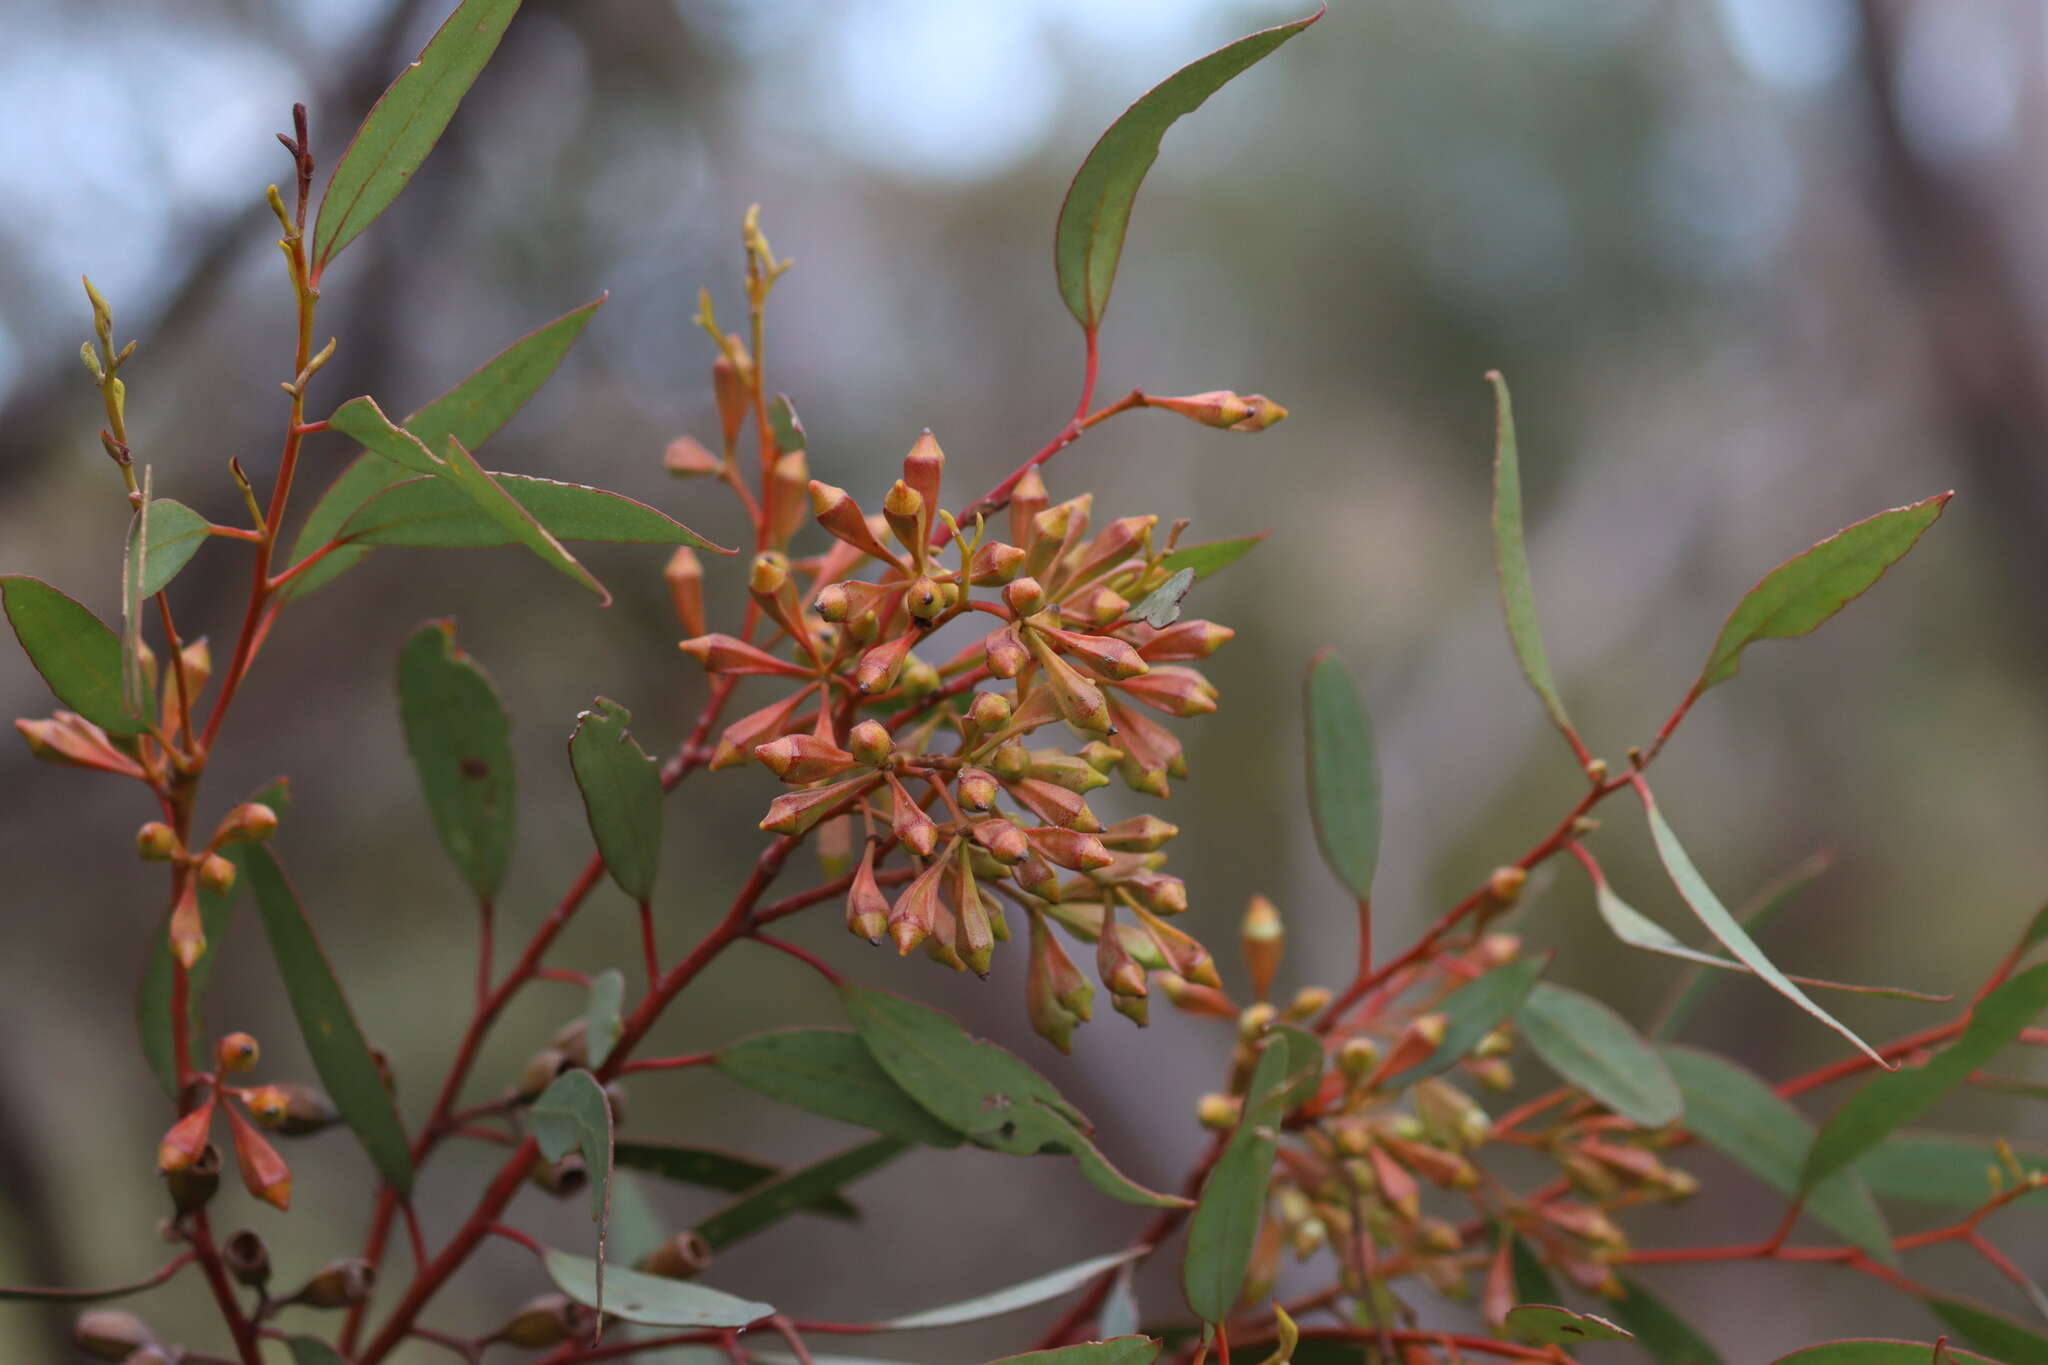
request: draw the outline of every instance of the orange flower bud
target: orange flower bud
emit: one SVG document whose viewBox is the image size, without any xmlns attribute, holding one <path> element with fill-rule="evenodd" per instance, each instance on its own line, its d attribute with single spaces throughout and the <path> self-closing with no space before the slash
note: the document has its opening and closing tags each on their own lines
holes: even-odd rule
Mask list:
<svg viewBox="0 0 2048 1365">
<path fill-rule="evenodd" d="M 216 854 L 209 854 L 199 864 L 197 878 L 200 888 L 217 895 L 224 895 L 233 888 L 237 875 L 235 865 L 226 858 Z M 203 937 L 200 942 L 203 947 Z"/>
<path fill-rule="evenodd" d="M 941 449 L 929 429 L 923 431 L 903 461 L 903 482 L 918 494 L 923 504 L 928 508 L 936 509 L 940 504 L 940 492 L 945 458 Z"/>
<path fill-rule="evenodd" d="M 953 875 L 955 900 L 957 907 L 957 928 L 953 946 L 965 965 L 979 976 L 987 977 L 992 960 L 993 945 L 997 940 L 994 920 L 978 888 L 966 850 L 963 845 Z"/>
<path fill-rule="evenodd" d="M 1066 581 L 1071 585 L 1078 585 L 1142 552 L 1158 519 L 1155 515 L 1120 517 L 1108 523 L 1080 553 Z"/>
<path fill-rule="evenodd" d="M 983 812 L 993 807 L 999 788 L 993 776 L 979 768 L 967 768 L 962 770 L 957 781 L 957 797 L 964 809 Z"/>
<path fill-rule="evenodd" d="M 884 777 L 892 793 L 892 829 L 901 843 L 919 856 L 930 857 L 936 846 L 938 830 L 936 825 L 896 778 L 892 773 Z"/>
<path fill-rule="evenodd" d="M 58 711 L 48 720 L 17 719 L 14 725 L 27 743 L 33 756 L 44 761 L 114 773 L 118 775 L 140 778 L 146 775 L 140 765 L 114 747 L 102 729 L 72 712 Z"/>
<path fill-rule="evenodd" d="M 245 843 L 260 843 L 268 840 L 274 833 L 278 825 L 278 816 L 270 806 L 256 802 L 245 802 L 231 809 L 220 823 L 215 832 L 213 842 L 216 847 L 230 846 Z"/>
<path fill-rule="evenodd" d="M 1218 692 L 1199 672 L 1179 666 L 1162 666 L 1141 677 L 1132 677 L 1121 684 L 1124 691 L 1156 709 L 1181 718 L 1213 713 L 1218 707 Z"/>
<path fill-rule="evenodd" d="M 1040 631 L 1027 629 L 1023 633 L 1025 643 L 1038 663 L 1062 718 L 1075 728 L 1085 733 L 1108 734 L 1114 730 L 1107 704 L 1100 689 L 1054 652 Z"/>
<path fill-rule="evenodd" d="M 1220 990 L 1222 983 L 1208 950 L 1191 936 L 1167 924 L 1141 907 L 1132 907 L 1141 928 L 1154 944 L 1172 972 L 1194 984 Z"/>
<path fill-rule="evenodd" d="M 983 646 L 989 671 L 998 678 L 1015 678 L 1029 660 L 1029 655 L 1020 637 L 1018 626 L 1006 623 L 985 637 Z"/>
<path fill-rule="evenodd" d="M 1178 827 L 1156 816 L 1147 814 L 1120 821 L 1101 832 L 1100 839 L 1107 848 L 1123 851 L 1147 852 L 1157 850 L 1179 834 Z"/>
<path fill-rule="evenodd" d="M 1392 1157 L 1383 1146 L 1375 1145 L 1367 1154 L 1378 1195 L 1384 1204 L 1412 1223 L 1419 1215 L 1420 1189 L 1412 1174 Z"/>
<path fill-rule="evenodd" d="M 1042 899 L 1055 902 L 1060 900 L 1061 894 L 1058 876 L 1049 864 L 1035 856 L 1028 857 L 1013 870 L 1013 878 L 1023 890 Z"/>
<path fill-rule="evenodd" d="M 1029 854 L 1035 841 L 1028 841 L 1028 834 L 1006 819 L 993 818 L 976 823 L 971 830 L 973 839 L 999 861 L 1007 866 L 1019 863 Z"/>
<path fill-rule="evenodd" d="M 899 480 L 894 483 L 885 497 L 883 515 L 891 532 L 912 555 L 918 566 L 923 564 L 926 545 L 929 510 L 920 494 L 906 482 Z"/>
<path fill-rule="evenodd" d="M 1004 603 L 1020 616 L 1032 616 L 1045 608 L 1044 590 L 1038 578 L 1027 576 L 1013 579 L 1002 589 Z"/>
<path fill-rule="evenodd" d="M 947 856 L 934 860 L 916 876 L 899 896 L 891 911 L 888 922 L 888 930 L 901 955 L 906 954 L 934 932 L 942 906 L 939 899 L 941 878 L 949 860 Z"/>
<path fill-rule="evenodd" d="M 1175 915 L 1185 912 L 1188 904 L 1184 882 L 1176 876 L 1147 870 L 1133 873 L 1123 878 L 1119 884 L 1134 896 L 1144 907 L 1161 915 Z"/>
<path fill-rule="evenodd" d="M 1001 541 L 987 541 L 977 548 L 972 557 L 968 569 L 968 579 L 971 585 L 985 587 L 1003 585 L 1012 581 L 1020 570 L 1025 558 L 1025 551 L 1015 546 Z"/>
<path fill-rule="evenodd" d="M 291 1174 L 287 1165 L 250 1122 L 234 1106 L 223 1106 L 244 1185 L 250 1194 L 282 1210 L 290 1208 Z"/>
<path fill-rule="evenodd" d="M 1166 778 L 1182 765 L 1182 748 L 1177 738 L 1166 728 L 1139 712 L 1113 699 L 1109 703 L 1111 717 L 1117 728 L 1118 742 L 1127 755 L 1119 769 L 1126 785 L 1137 791 L 1163 797 L 1170 793 Z"/>
<path fill-rule="evenodd" d="M 1034 912 L 1030 917 L 1030 953 L 1026 984 L 1027 1012 L 1034 1029 L 1065 1053 L 1071 1050 L 1071 1034 L 1076 1025 L 1091 1018 L 1093 990 L 1045 922 L 1044 917 Z"/>
<path fill-rule="evenodd" d="M 1140 678 L 1150 671 L 1150 667 L 1131 644 L 1117 637 L 1092 635 L 1056 629 L 1046 629 L 1041 632 L 1054 642 L 1057 648 L 1082 660 L 1101 677 L 1114 681 Z"/>
<path fill-rule="evenodd" d="M 162 862 L 175 858 L 181 849 L 180 841 L 170 826 L 162 821 L 150 821 L 139 827 L 136 838 L 138 855 L 145 861 Z"/>
<path fill-rule="evenodd" d="M 217 1098 L 211 1090 L 197 1107 L 174 1123 L 159 1142 L 158 1165 L 162 1172 L 182 1171 L 193 1165 L 207 1145 L 208 1135 Z"/>
<path fill-rule="evenodd" d="M 1035 518 L 1049 505 L 1049 497 L 1038 469 L 1034 466 L 1025 473 L 1014 486 L 1009 501 L 1010 540 L 1021 546 L 1030 546 L 1034 537 Z"/>
<path fill-rule="evenodd" d="M 1004 788 L 1017 803 L 1044 822 L 1084 833 L 1100 833 L 1103 827 L 1081 796 L 1064 788 L 1035 779 L 1026 778 L 1004 782 Z"/>
<path fill-rule="evenodd" d="M 793 715 L 811 693 L 811 688 L 806 688 L 789 697 L 775 702 L 732 723 L 723 732 L 710 764 L 714 770 L 743 764 L 759 746 L 781 736 L 789 727 Z"/>
<path fill-rule="evenodd" d="M 849 932 L 878 944 L 887 931 L 890 905 L 880 889 L 875 876 L 875 840 L 867 840 L 848 895 L 846 921 Z"/>
<path fill-rule="evenodd" d="M 1236 1019 L 1240 1009 L 1221 989 L 1194 984 L 1172 971 L 1159 972 L 1154 978 L 1172 1004 L 1183 1012 L 1199 1016 L 1227 1019 Z"/>
<path fill-rule="evenodd" d="M 782 454 L 774 464 L 769 490 L 769 544 L 776 549 L 785 548 L 805 520 L 806 491 L 810 481 L 805 451 L 798 449 Z"/>
<path fill-rule="evenodd" d="M 693 477 L 719 474 L 723 467 L 722 460 L 693 438 L 686 435 L 672 440 L 664 450 L 663 465 L 670 474 L 679 477 Z"/>
<path fill-rule="evenodd" d="M 674 611 L 681 628 L 691 637 L 701 636 L 705 629 L 703 598 L 703 572 L 700 560 L 689 546 L 677 547 L 665 566 L 663 576 L 669 590 Z"/>
<path fill-rule="evenodd" d="M 1243 398 L 1227 389 L 1183 396 L 1147 396 L 1147 405 L 1173 412 L 1206 426 L 1226 430 L 1253 415 L 1252 406 Z"/>
<path fill-rule="evenodd" d="M 1108 779 L 1091 765 L 1079 757 L 1048 748 L 1032 751 L 1024 775 L 1037 780 L 1048 782 L 1079 794 L 1084 794 L 1108 785 Z"/>
<path fill-rule="evenodd" d="M 253 1069 L 260 1057 L 260 1048 L 256 1038 L 244 1032 L 233 1032 L 220 1038 L 216 1045 L 216 1061 L 220 1070 L 229 1073 L 240 1073 Z"/>
<path fill-rule="evenodd" d="M 853 768 L 857 761 L 853 754 L 809 735 L 796 734 L 783 737 L 755 747 L 755 757 L 783 781 L 793 785 L 810 783 L 836 777 Z"/>
<path fill-rule="evenodd" d="M 1098 977 L 1115 997 L 1141 997 L 1147 994 L 1146 972 L 1125 947 L 1122 935 L 1115 933 L 1102 933 L 1096 938 Z M 1105 906 L 1109 925 L 1114 926 L 1113 911 Z"/>
<path fill-rule="evenodd" d="M 323 1130 L 339 1120 L 338 1110 L 327 1096 L 311 1087 L 286 1081 L 262 1087 L 250 1093 L 245 1102 L 252 1117 L 263 1127 L 289 1137 L 309 1135 Z"/>
<path fill-rule="evenodd" d="M 183 881 L 168 923 L 168 939 L 171 953 L 188 972 L 203 955 L 207 946 L 198 898 L 198 879 L 188 876 Z"/>
<path fill-rule="evenodd" d="M 928 576 L 919 575 L 905 589 L 904 598 L 905 608 L 912 617 L 918 621 L 929 622 L 941 615 L 946 608 L 947 602 L 939 584 Z"/>
<path fill-rule="evenodd" d="M 901 562 L 878 539 L 855 500 L 842 488 L 812 480 L 808 486 L 814 518 L 826 531 L 842 542 L 882 562 L 894 565 Z"/>
<path fill-rule="evenodd" d="M 730 635 L 713 633 L 682 641 L 678 648 L 700 662 L 707 671 L 714 674 L 743 676 L 766 675 L 808 679 L 810 675 L 806 669 L 770 654 L 755 646 Z"/>
<path fill-rule="evenodd" d="M 805 833 L 847 801 L 873 785 L 872 775 L 863 775 L 823 787 L 786 793 L 775 800 L 759 826 L 763 831 L 794 835 Z"/>
<path fill-rule="evenodd" d="M 895 685 L 917 636 L 917 632 L 909 631 L 866 651 L 857 664 L 853 676 L 856 687 L 864 695 L 886 692 Z"/>
<path fill-rule="evenodd" d="M 712 365 L 713 390 L 720 421 L 723 440 L 728 447 L 735 441 L 744 424 L 750 406 L 752 386 L 752 367 L 743 345 L 737 336 L 728 336 L 726 350 Z"/>
<path fill-rule="evenodd" d="M 1182 620 L 1164 630 L 1154 631 L 1142 624 L 1129 631 L 1142 658 L 1152 663 L 1194 660 L 1207 657 L 1235 636 L 1231 628 L 1205 620 Z"/>
<path fill-rule="evenodd" d="M 1075 871 L 1090 871 L 1111 865 L 1115 860 L 1096 836 L 1068 829 L 1047 826 L 1023 830 L 1023 836 L 1032 848 L 1050 862 Z"/>
<path fill-rule="evenodd" d="M 1127 598 L 1105 586 L 1097 585 L 1065 599 L 1062 608 L 1062 617 L 1067 621 L 1100 629 L 1110 627 L 1125 616 L 1131 605 Z"/>
</svg>

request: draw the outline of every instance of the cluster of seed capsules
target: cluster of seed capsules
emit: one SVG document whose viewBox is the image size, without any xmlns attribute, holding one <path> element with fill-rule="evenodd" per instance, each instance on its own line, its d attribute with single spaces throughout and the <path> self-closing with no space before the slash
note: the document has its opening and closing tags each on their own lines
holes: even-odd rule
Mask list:
<svg viewBox="0 0 2048 1365">
<path fill-rule="evenodd" d="M 877 516 L 867 514 L 844 489 L 809 480 L 810 509 L 835 543 L 824 555 L 793 561 L 777 548 L 756 555 L 748 587 L 757 612 L 780 632 L 765 648 L 727 634 L 700 634 L 680 646 L 714 675 L 777 677 L 791 690 L 724 729 L 712 766 L 759 761 L 790 787 L 760 822 L 765 831 L 798 836 L 816 828 L 849 851 L 857 823 L 867 835 L 846 899 L 846 922 L 854 934 L 986 975 L 996 943 L 1010 939 L 1012 910 L 1029 921 L 1028 1013 L 1035 1029 L 1064 1051 L 1095 994 L 1052 927 L 1095 948 L 1098 976 L 1119 1012 L 1144 1023 L 1152 977 L 1180 1004 L 1222 999 L 1208 950 L 1167 921 L 1188 907 L 1184 883 L 1162 869 L 1176 826 L 1148 813 L 1105 826 L 1087 799 L 1118 776 L 1133 791 L 1162 798 L 1186 771 L 1181 743 L 1159 717 L 1191 718 L 1217 709 L 1217 690 L 1191 666 L 1232 638 L 1228 627 L 1151 611 L 1152 626 L 1137 611 L 1173 574 L 1165 562 L 1180 528 L 1162 534 L 1155 516 L 1127 516 L 1094 528 L 1088 495 L 1053 505 L 1035 468 L 1010 490 L 1005 541 L 980 516 L 966 529 L 940 506 L 943 452 L 928 432 L 911 449 Z M 936 666 L 916 651 L 949 623 L 986 620 L 988 629 Z M 685 622 L 697 608 L 677 592 Z"/>
<path fill-rule="evenodd" d="M 1513 1089 L 1514 1026 L 1505 1023 L 1480 1037 L 1466 1055 L 1438 1071 L 1449 1022 L 1434 1005 L 1451 991 L 1516 960 L 1522 945 L 1512 934 L 1483 933 L 1467 947 L 1419 965 L 1326 1038 L 1330 1066 L 1317 1093 L 1288 1115 L 1243 1300 L 1248 1309 L 1264 1303 L 1286 1258 L 1334 1257 L 1343 1295 L 1369 1307 L 1371 1321 L 1402 1327 L 1416 1321 L 1399 1285 L 1417 1284 L 1453 1300 L 1473 1300 L 1496 1329 L 1510 1308 L 1526 1299 L 1524 1278 L 1539 1263 L 1589 1293 L 1612 1297 L 1623 1292 L 1612 1265 L 1629 1247 L 1613 1216 L 1624 1209 L 1685 1199 L 1697 1190 L 1697 1180 L 1661 1156 L 1676 1133 L 1641 1130 L 1587 1098 L 1561 1091 L 1543 1124 L 1493 1119 L 1476 1094 Z M 1255 1001 L 1238 1013 L 1231 1091 L 1203 1096 L 1196 1113 L 1204 1126 L 1225 1132 L 1237 1124 L 1258 1046 L 1275 1026 L 1307 1023 L 1329 1009 L 1331 991 L 1310 986 L 1283 1007 L 1268 1000 L 1285 936 L 1277 910 L 1255 897 L 1243 923 L 1242 947 Z M 1503 869 L 1493 880 L 1498 910 L 1508 909 L 1521 890 L 1520 869 Z M 1433 1348 L 1416 1342 L 1403 1361 L 1439 1362 Z M 1547 1171 L 1524 1192 L 1507 1181 Z M 1515 1160 L 1513 1147 L 1537 1160 Z"/>
</svg>

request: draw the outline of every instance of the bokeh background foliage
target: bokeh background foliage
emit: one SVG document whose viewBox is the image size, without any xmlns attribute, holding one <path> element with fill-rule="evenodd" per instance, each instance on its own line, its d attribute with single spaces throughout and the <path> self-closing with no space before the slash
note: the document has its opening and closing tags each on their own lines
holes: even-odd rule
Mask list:
<svg viewBox="0 0 2048 1365">
<path fill-rule="evenodd" d="M 1485 528 L 1493 367 L 1515 379 L 1533 559 L 1559 684 L 1597 753 L 1648 739 L 1739 593 L 1785 555 L 1874 509 L 1957 488 L 1940 529 L 1869 600 L 1799 648 L 1767 646 L 1700 706 L 1659 766 L 1659 794 L 1708 874 L 1735 898 L 1823 845 L 1837 864 L 1772 930 L 1767 946 L 1788 969 L 1966 990 L 2048 887 L 2048 713 L 2038 681 L 2048 660 L 2048 392 L 2044 343 L 2048 13 L 2024 0 L 1562 0 L 1341 3 L 1313 33 L 1169 138 L 1132 223 L 1101 390 L 1263 389 L 1296 415 L 1256 444 L 1137 414 L 1073 452 L 1106 510 L 1192 515 L 1198 534 L 1277 533 L 1198 603 L 1240 631 L 1210 672 L 1231 706 L 1186 733 L 1193 776 L 1175 804 L 1197 932 L 1221 942 L 1253 889 L 1278 900 L 1294 934 L 1288 984 L 1349 958 L 1352 915 L 1319 868 L 1300 800 L 1298 669 L 1325 642 L 1351 662 L 1372 702 L 1385 779 L 1381 932 L 1399 938 L 1543 829 L 1578 786 L 1501 639 Z M 330 274 L 322 324 L 344 343 L 322 384 L 408 412 L 514 337 L 609 288 L 613 296 L 552 387 L 493 443 L 494 464 L 627 491 L 730 543 L 720 509 L 658 469 L 669 436 L 713 432 L 690 315 L 699 284 L 732 309 L 738 215 L 755 199 L 794 270 L 778 290 L 774 365 L 804 414 L 816 475 L 875 488 L 921 425 L 935 429 L 966 482 L 988 483 L 1052 433 L 1072 400 L 1080 349 L 1048 266 L 1058 200 L 1082 151 L 1148 79 L 1294 9 L 1254 3 L 531 0 L 418 183 Z M 139 0 L 114 10 L 6 0 L 0 102 L 0 548 L 110 616 L 123 519 L 94 440 L 96 398 L 72 358 L 86 325 L 75 277 L 89 270 L 143 344 L 127 371 L 133 439 L 176 494 L 224 520 L 234 511 L 222 464 L 272 460 L 290 316 L 259 191 L 288 170 L 269 135 L 307 97 L 323 162 L 441 16 L 427 0 Z M 670 748 L 701 697 L 647 554 L 593 547 L 587 559 L 619 596 L 610 612 L 513 550 L 450 557 L 385 551 L 286 620 L 234 721 L 216 791 L 296 776 L 284 851 L 372 1033 L 406 1077 L 438 1075 L 466 981 L 467 893 L 437 851 L 406 765 L 394 684 L 398 648 L 418 620 L 451 615 L 508 700 L 523 808 L 501 910 L 510 932 L 538 917 L 587 848 L 563 741 L 594 693 L 619 698 L 650 747 Z M 149 811 L 82 809 L 83 776 L 37 768 L 12 748 L 0 821 L 0 1280 L 107 1282 L 139 1272 L 134 1212 L 161 1199 L 138 1133 L 162 1121 L 129 1013 L 160 886 L 116 835 Z M 1117 1244 L 1129 1229 L 1066 1168 L 959 1150 L 890 1168 L 860 1189 L 868 1221 L 735 1248 L 723 1280 L 820 1316 L 863 1317 L 960 1295 Z M 1171 1182 L 1202 1143 L 1188 1111 L 1218 1067 L 1209 1036 L 1163 1010 L 1143 1053 L 1108 1020 L 1064 1061 L 1023 1034 L 1018 959 L 986 987 L 919 971 L 918 991 L 1026 1052 L 1110 1133 L 1136 1179 Z M 1768 1358 L 1840 1325 L 1918 1335 L 1921 1315 L 1825 1268 L 1727 1266 L 1657 1280 L 1739 1359 Z M 669 811 L 660 912 L 681 927 L 722 905 L 774 783 L 756 773 Z M 844 1135 L 788 1121 L 716 1075 L 636 1084 L 631 1125 L 796 1159 L 831 1151 Z M 837 1007 L 797 964 L 753 953 L 723 964 L 662 1026 L 679 1050 Z M 1621 956 L 1568 871 L 1525 922 L 1563 982 L 1593 986 L 1639 1020 L 1661 1005 L 1677 969 Z M 252 1213 L 289 1281 L 333 1242 L 301 1245 L 293 1224 L 359 1224 L 362 1154 L 340 1133 L 297 1147 L 299 1218 Z M 1777 1073 L 1828 1058 L 1838 1044 L 1759 989 L 1729 982 L 1691 1035 Z M 248 919 L 223 947 L 211 1022 L 294 1048 L 289 1013 Z M 481 1323 L 537 1286 L 509 1247 L 438 1310 Z M 1750 1234 L 1771 1197 L 1706 1161 L 1702 1238 Z M 581 1000 L 527 996 L 478 1074 L 507 1075 Z M 1601 851 L 1616 886 L 1650 914 L 1676 909 L 1631 821 Z M 564 960 L 605 967 L 633 912 L 613 891 L 574 927 Z M 2041 1135 L 2017 1100 L 1970 1095 L 1943 1120 Z M 47 710 L 42 683 L 17 655 L 0 673 L 8 715 Z M 1840 1013 L 1865 1034 L 1912 1027 L 1913 1005 L 1854 999 Z M 47 1355 L 42 1314 L 0 1316 L 0 1355 Z M 173 593 L 220 601 L 238 558 L 199 559 Z M 872 974 L 863 948 L 822 923 L 804 938 Z M 992 1338 L 967 1328 L 917 1347 L 966 1359 Z M 1758 1294 L 1770 1313 L 1716 1312 Z M 425 1080 L 399 1095 L 417 1122 Z"/>
</svg>

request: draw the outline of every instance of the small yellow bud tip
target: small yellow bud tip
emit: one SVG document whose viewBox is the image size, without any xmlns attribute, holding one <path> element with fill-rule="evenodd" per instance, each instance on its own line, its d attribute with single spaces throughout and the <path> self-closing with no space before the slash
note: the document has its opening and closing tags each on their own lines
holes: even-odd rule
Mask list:
<svg viewBox="0 0 2048 1365">
<path fill-rule="evenodd" d="M 182 966 L 188 971 L 192 969 L 204 955 L 207 945 L 202 937 L 182 940 L 172 943 L 173 952 Z"/>
</svg>

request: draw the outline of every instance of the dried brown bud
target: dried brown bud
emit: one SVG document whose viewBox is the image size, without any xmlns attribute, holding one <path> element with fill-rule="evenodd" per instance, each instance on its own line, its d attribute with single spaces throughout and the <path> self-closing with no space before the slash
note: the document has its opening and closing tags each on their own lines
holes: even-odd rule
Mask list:
<svg viewBox="0 0 2048 1365">
<path fill-rule="evenodd" d="M 363 1302 L 368 1296 L 375 1280 L 375 1271 L 368 1261 L 360 1258 L 347 1258 L 329 1262 L 286 1301 L 303 1306 L 324 1309 L 349 1308 Z"/>
<path fill-rule="evenodd" d="M 565 1198 L 581 1192 L 588 1185 L 588 1172 L 580 1155 L 572 1152 L 553 1162 L 536 1157 L 528 1178 L 534 1185 L 559 1198 Z"/>
<path fill-rule="evenodd" d="M 143 1320 L 131 1313 L 116 1309 L 96 1308 L 82 1312 L 74 1322 L 73 1339 L 80 1349 L 99 1359 L 119 1361 L 128 1359 L 133 1353 L 155 1344 L 155 1338 Z"/>
<path fill-rule="evenodd" d="M 206 1207 L 217 1191 L 223 1164 L 222 1154 L 215 1145 L 208 1141 L 190 1163 L 180 1168 L 161 1171 L 177 1216 L 183 1217 Z"/>
<path fill-rule="evenodd" d="M 694 1231 L 685 1231 L 668 1238 L 636 1263 L 635 1268 L 645 1273 L 678 1280 L 692 1279 L 710 1266 L 714 1254 L 707 1241 Z"/>
<path fill-rule="evenodd" d="M 1034 466 L 1025 472 L 1013 488 L 1009 503 L 1010 537 L 1016 544 L 1029 547 L 1034 538 L 1036 517 L 1049 505 L 1049 496 L 1038 469 Z"/>
<path fill-rule="evenodd" d="M 242 1229 L 229 1236 L 220 1246 L 223 1265 L 240 1284 L 261 1290 L 267 1283 L 272 1272 L 266 1244 L 254 1230 Z"/>
<path fill-rule="evenodd" d="M 561 1294 L 546 1294 L 529 1300 L 488 1339 L 531 1351 L 556 1346 L 582 1336 L 588 1332 L 593 1316 L 591 1310 Z"/>
<path fill-rule="evenodd" d="M 739 337 L 728 335 L 725 350 L 713 364 L 713 389 L 720 420 L 723 440 L 729 446 L 735 441 L 744 424 L 750 404 L 753 380 L 753 366 Z"/>
</svg>

